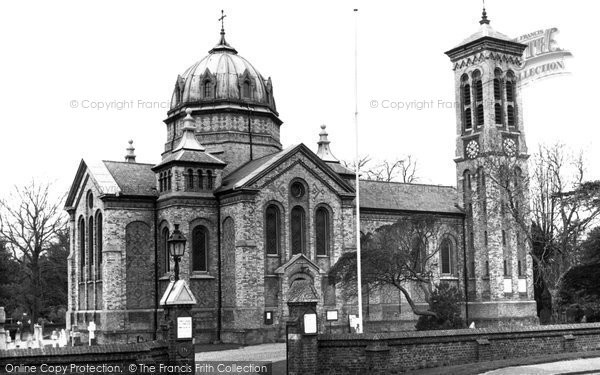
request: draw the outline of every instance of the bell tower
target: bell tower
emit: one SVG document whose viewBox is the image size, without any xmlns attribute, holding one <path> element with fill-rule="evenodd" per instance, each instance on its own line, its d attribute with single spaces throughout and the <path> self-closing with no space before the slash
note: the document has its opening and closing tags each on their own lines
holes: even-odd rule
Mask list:
<svg viewBox="0 0 600 375">
<path fill-rule="evenodd" d="M 467 260 L 469 319 L 479 326 L 489 326 L 538 323 L 533 292 L 532 262 L 525 234 L 524 218 L 517 219 L 515 207 L 528 208 L 527 179 L 527 151 L 522 113 L 521 96 L 516 74 L 521 64 L 522 54 L 526 46 L 492 29 L 484 7 L 480 23 L 480 30 L 446 53 L 453 65 L 455 82 L 456 112 L 456 144 L 457 190 L 466 214 L 465 223 L 465 237 Z"/>
</svg>

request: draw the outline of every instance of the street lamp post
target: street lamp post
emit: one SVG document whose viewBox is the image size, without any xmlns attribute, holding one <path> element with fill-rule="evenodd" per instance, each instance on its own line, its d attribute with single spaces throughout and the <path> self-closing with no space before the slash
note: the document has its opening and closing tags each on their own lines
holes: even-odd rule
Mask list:
<svg viewBox="0 0 600 375">
<path fill-rule="evenodd" d="M 174 261 L 174 275 L 175 281 L 179 280 L 179 263 L 181 259 L 185 252 L 185 245 L 187 240 L 184 236 L 179 229 L 179 224 L 175 224 L 175 228 L 168 240 L 169 252 Z"/>
</svg>

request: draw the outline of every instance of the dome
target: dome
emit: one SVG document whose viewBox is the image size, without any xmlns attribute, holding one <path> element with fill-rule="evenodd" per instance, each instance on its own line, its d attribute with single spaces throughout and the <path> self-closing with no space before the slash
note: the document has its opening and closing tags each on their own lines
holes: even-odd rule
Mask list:
<svg viewBox="0 0 600 375">
<path fill-rule="evenodd" d="M 487 17 L 487 11 L 483 7 L 482 17 L 480 21 L 479 20 L 480 27 L 478 31 L 462 41 L 461 43 L 457 45 L 454 49 L 463 46 L 480 39 L 487 37 L 503 41 L 513 42 L 511 38 L 493 29 L 490 25 L 490 21 Z"/>
<path fill-rule="evenodd" d="M 266 79 L 245 59 L 239 55 L 236 50 L 225 41 L 225 33 L 221 29 L 221 38 L 218 44 L 210 50 L 208 55 L 190 67 L 181 75 L 177 79 L 171 101 L 170 109 L 173 110 L 190 104 L 202 107 L 205 103 L 213 106 L 217 104 L 230 104 L 243 107 L 252 106 L 264 106 L 276 113 L 276 109 L 272 91 L 272 83 L 270 78 Z"/>
</svg>

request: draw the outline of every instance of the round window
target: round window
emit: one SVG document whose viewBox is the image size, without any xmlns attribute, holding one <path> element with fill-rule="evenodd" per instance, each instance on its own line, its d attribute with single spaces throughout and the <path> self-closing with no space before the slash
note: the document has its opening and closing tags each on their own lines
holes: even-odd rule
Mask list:
<svg viewBox="0 0 600 375">
<path fill-rule="evenodd" d="M 300 182 L 294 182 L 291 186 L 291 193 L 295 198 L 299 198 L 303 196 L 305 192 L 305 190 L 304 185 Z"/>
</svg>

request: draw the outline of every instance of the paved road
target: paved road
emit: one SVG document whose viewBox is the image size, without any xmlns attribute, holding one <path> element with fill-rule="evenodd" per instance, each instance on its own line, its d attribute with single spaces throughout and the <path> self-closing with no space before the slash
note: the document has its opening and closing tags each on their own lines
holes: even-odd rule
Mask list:
<svg viewBox="0 0 600 375">
<path fill-rule="evenodd" d="M 227 362 L 237 362 L 239 365 L 242 361 L 247 362 L 273 362 L 273 375 L 280 374 L 285 374 L 286 347 L 285 343 L 275 343 L 271 344 L 266 344 L 250 346 L 234 349 L 218 351 L 202 352 L 197 352 L 195 356 L 196 364 Z"/>
<path fill-rule="evenodd" d="M 547 363 L 515 367 L 508 367 L 484 373 L 486 375 L 503 375 L 507 374 L 514 375 L 538 375 L 561 374 L 600 374 L 600 358 L 589 358 L 585 359 L 581 359 Z"/>
</svg>

